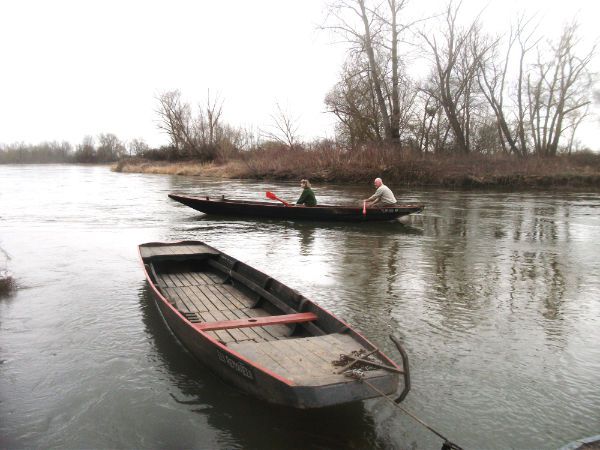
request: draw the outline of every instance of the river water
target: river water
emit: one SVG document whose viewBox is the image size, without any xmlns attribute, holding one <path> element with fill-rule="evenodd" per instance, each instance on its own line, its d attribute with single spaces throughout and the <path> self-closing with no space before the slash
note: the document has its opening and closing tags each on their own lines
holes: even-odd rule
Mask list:
<svg viewBox="0 0 600 450">
<path fill-rule="evenodd" d="M 142 241 L 203 240 L 291 286 L 348 321 L 389 354 L 400 359 L 387 335 L 394 333 L 403 341 L 411 361 L 412 389 L 403 405 L 457 444 L 470 449 L 553 448 L 600 431 L 600 195 L 596 193 L 455 191 L 392 187 L 400 200 L 426 203 L 426 212 L 403 222 L 349 225 L 247 220 L 205 216 L 167 198 L 169 192 L 261 199 L 267 189 L 290 201 L 300 193 L 297 183 L 210 180 L 194 177 L 113 173 L 106 167 L 53 165 L 45 166 L 0 166 L 0 267 L 12 270 L 19 288 L 11 297 L 0 299 L 0 447 L 261 449 L 268 448 L 440 449 L 442 441 L 383 399 L 314 411 L 295 411 L 264 404 L 226 385 L 195 360 L 169 332 L 150 297 L 136 251 Z M 317 185 L 315 189 L 320 203 L 351 203 L 372 193 L 370 179 L 363 186 Z"/>
</svg>

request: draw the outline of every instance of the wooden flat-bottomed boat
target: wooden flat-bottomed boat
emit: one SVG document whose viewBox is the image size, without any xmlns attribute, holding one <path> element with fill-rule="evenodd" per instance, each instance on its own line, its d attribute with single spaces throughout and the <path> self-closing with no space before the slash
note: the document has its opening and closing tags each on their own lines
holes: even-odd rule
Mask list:
<svg viewBox="0 0 600 450">
<path fill-rule="evenodd" d="M 157 305 L 169 327 L 188 350 L 222 378 L 246 392 L 269 402 L 299 408 L 316 408 L 362 400 L 396 392 L 401 378 L 405 386 L 397 401 L 402 400 L 410 388 L 408 360 L 397 339 L 393 338 L 402 356 L 402 364 L 398 365 L 347 324 L 305 297 L 280 282 L 200 241 L 183 241 L 175 243 L 147 243 L 139 246 L 140 256 Z M 353 371 L 359 371 L 359 379 L 347 375 Z"/>
<path fill-rule="evenodd" d="M 369 207 L 365 209 L 361 207 L 320 205 L 313 207 L 296 206 L 292 205 L 286 206 L 281 203 L 237 200 L 223 198 L 213 199 L 209 197 L 197 197 L 174 194 L 169 194 L 170 198 L 203 213 L 289 220 L 338 221 L 357 222 L 390 221 L 411 214 L 421 212 L 425 206 L 421 204 L 410 204 L 381 207 Z"/>
</svg>

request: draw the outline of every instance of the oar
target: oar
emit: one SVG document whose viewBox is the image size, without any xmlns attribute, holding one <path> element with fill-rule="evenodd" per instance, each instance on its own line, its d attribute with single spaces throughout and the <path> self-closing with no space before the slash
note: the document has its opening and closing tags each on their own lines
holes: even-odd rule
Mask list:
<svg viewBox="0 0 600 450">
<path fill-rule="evenodd" d="M 290 205 L 289 203 L 279 198 L 274 194 L 271 192 L 267 191 L 266 193 L 266 197 L 270 199 L 279 201 L 283 203 L 286 207 L 289 207 Z"/>
</svg>

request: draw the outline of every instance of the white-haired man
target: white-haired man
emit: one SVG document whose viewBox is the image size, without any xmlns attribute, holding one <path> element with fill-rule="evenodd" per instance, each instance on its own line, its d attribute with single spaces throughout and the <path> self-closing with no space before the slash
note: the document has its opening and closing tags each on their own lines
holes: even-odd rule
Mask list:
<svg viewBox="0 0 600 450">
<path fill-rule="evenodd" d="M 377 178 L 373 181 L 376 188 L 376 192 L 369 198 L 364 200 L 370 206 L 376 205 L 382 207 L 395 205 L 397 201 L 392 192 L 386 185 L 384 185 L 381 178 Z"/>
</svg>

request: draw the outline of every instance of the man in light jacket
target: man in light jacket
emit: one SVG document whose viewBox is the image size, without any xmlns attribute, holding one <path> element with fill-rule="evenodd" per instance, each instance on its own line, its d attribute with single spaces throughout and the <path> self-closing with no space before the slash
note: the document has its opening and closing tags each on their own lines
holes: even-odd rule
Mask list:
<svg viewBox="0 0 600 450">
<path fill-rule="evenodd" d="M 381 178 L 377 178 L 373 181 L 376 188 L 375 192 L 370 198 L 363 200 L 370 206 L 376 205 L 382 207 L 395 205 L 397 201 L 392 192 L 386 185 L 384 185 Z"/>
</svg>

